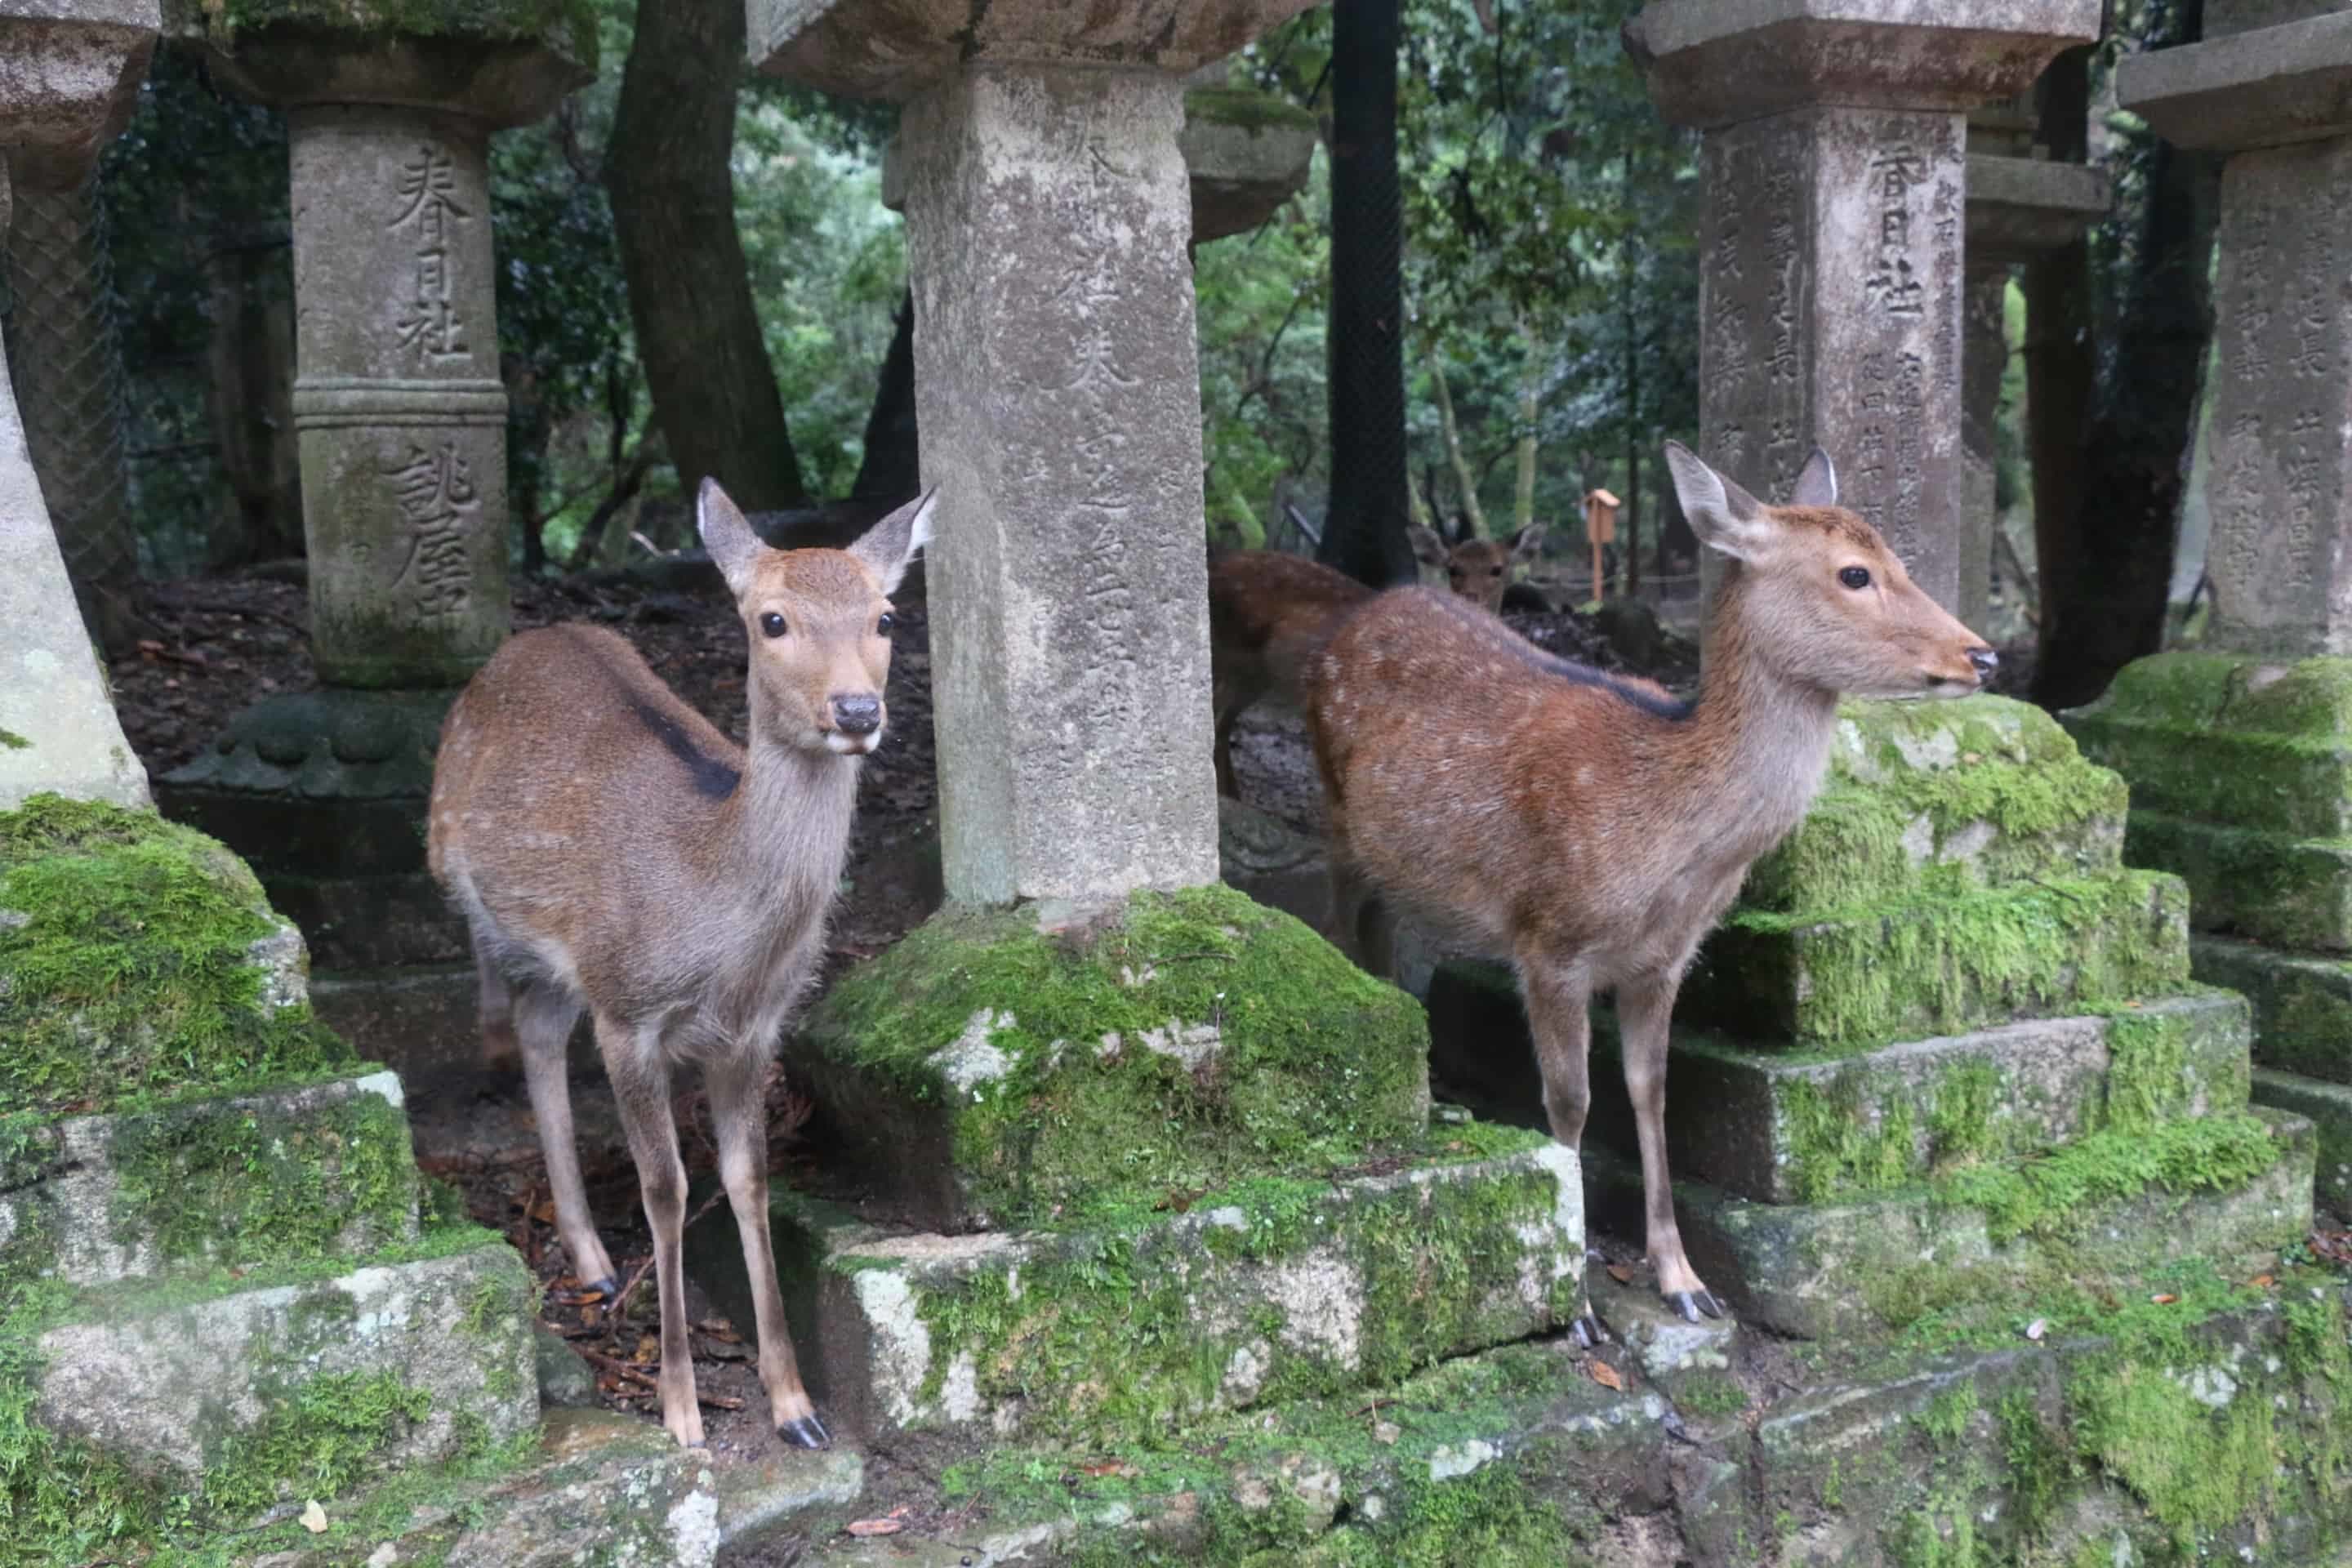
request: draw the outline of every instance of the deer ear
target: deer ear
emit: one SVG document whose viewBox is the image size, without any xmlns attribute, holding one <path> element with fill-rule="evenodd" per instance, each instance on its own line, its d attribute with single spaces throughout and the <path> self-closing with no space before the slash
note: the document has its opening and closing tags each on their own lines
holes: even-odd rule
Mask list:
<svg viewBox="0 0 2352 1568">
<path fill-rule="evenodd" d="M 849 552 L 877 574 L 885 596 L 896 591 L 913 559 L 929 542 L 938 490 L 936 486 L 920 498 L 890 512 L 850 546 Z"/>
<path fill-rule="evenodd" d="M 1836 471 L 1829 454 L 1817 444 L 1793 484 L 1789 505 L 1810 507 L 1829 507 L 1837 505 L 1838 486 Z"/>
<path fill-rule="evenodd" d="M 740 598 L 750 586 L 752 563 L 764 546 L 741 512 L 714 478 L 705 476 L 699 488 L 697 510 L 698 531 L 715 565 L 719 568 L 730 591 Z"/>
<path fill-rule="evenodd" d="M 1514 539 L 1510 558 L 1514 563 L 1525 563 L 1535 559 L 1539 551 L 1546 533 L 1546 524 L 1535 523 L 1520 530 Z"/>
<path fill-rule="evenodd" d="M 1440 536 L 1428 527 L 1413 525 L 1407 530 L 1412 552 L 1418 562 L 1433 568 L 1443 568 L 1447 563 L 1447 549 Z"/>
<path fill-rule="evenodd" d="M 1664 454 L 1679 501 L 1695 533 L 1705 545 L 1734 559 L 1748 560 L 1763 550 L 1771 537 L 1772 525 L 1762 506 L 1748 491 L 1716 470 L 1677 442 L 1664 442 Z"/>
</svg>

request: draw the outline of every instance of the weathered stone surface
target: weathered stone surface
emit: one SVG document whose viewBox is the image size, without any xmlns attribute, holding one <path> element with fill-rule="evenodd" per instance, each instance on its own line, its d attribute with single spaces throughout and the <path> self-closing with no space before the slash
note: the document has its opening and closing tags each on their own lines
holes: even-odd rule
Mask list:
<svg viewBox="0 0 2352 1568">
<path fill-rule="evenodd" d="M 534 1355 L 540 1402 L 542 1411 L 595 1408 L 599 1404 L 594 1373 L 587 1362 L 553 1331 L 541 1321 L 533 1326 Z"/>
<path fill-rule="evenodd" d="M 1273 93 L 1234 88 L 1194 88 L 1185 93 L 1185 121 L 1180 142 L 1191 185 L 1194 245 L 1255 229 L 1305 186 L 1318 133 L 1313 115 Z"/>
<path fill-rule="evenodd" d="M 2352 1084 L 2352 962 L 2323 955 L 2293 953 L 2223 937 L 2200 937 L 2192 942 L 2192 961 L 2199 979 L 2243 993 L 2252 1005 L 2254 1026 L 2254 1058 L 2259 1065 L 2338 1083 Z"/>
<path fill-rule="evenodd" d="M 467 119 L 484 130 L 530 123 L 551 111 L 565 94 L 593 79 L 598 44 L 593 14 L 560 0 L 518 4 L 416 3 L 412 0 L 268 0 L 237 17 L 226 6 L 205 5 L 209 69 L 217 79 L 247 97 L 282 107 L 336 105 L 416 106 Z"/>
<path fill-rule="evenodd" d="M 908 257 L 919 315 L 918 396 L 926 481 L 941 487 L 941 515 L 929 555 L 944 868 L 950 898 L 983 904 L 1022 898 L 1094 897 L 1211 881 L 1217 870 L 1209 694 L 1196 351 L 1189 265 L 1190 199 L 1178 147 L 1181 83 L 1153 73 L 972 67 L 907 108 Z"/>
<path fill-rule="evenodd" d="M 2112 202 L 2110 180 L 2105 170 L 2063 161 L 1983 153 L 1971 150 L 1967 156 L 1966 247 L 1971 265 L 1980 258 L 1997 263 L 2018 261 L 2068 242 L 2105 216 Z"/>
<path fill-rule="evenodd" d="M 121 130 L 134 106 L 138 85 L 145 77 L 161 19 L 157 0 L 16 0 L 0 17 L 0 153 L 19 180 L 55 187 L 71 183 L 93 166 L 100 153 Z M 5 231 L 6 201 L 0 197 L 0 231 Z"/>
<path fill-rule="evenodd" d="M 1547 1331 L 1575 1314 L 1583 1287 L 1581 1189 L 1574 1155 L 1538 1135 L 1464 1127 L 1450 1142 L 1463 1149 L 1384 1173 L 1254 1182 L 1191 1197 L 1181 1214 L 1150 1210 L 1056 1230 L 948 1237 L 880 1230 L 787 1194 L 776 1203 L 780 1275 L 793 1308 L 803 1366 L 831 1423 L 865 1436 L 901 1432 L 1143 1432 L 1218 1410 L 1387 1383 L 1434 1360 Z M 718 1214 L 688 1237 L 688 1266 L 722 1308 L 748 1320 L 748 1289 L 733 1221 Z"/>
<path fill-rule="evenodd" d="M 77 1285 L 101 1285 L 193 1268 L 245 1268 L 330 1251 L 357 1258 L 418 1237 L 416 1182 L 399 1079 L 388 1073 L 257 1095 L 200 1100 L 114 1115 L 68 1118 L 26 1130 L 0 1165 L 0 1261 L 12 1270 L 52 1275 Z"/>
<path fill-rule="evenodd" d="M 1075 0 L 1000 0 L 975 18 L 962 0 L 748 0 L 749 57 L 760 68 L 848 97 L 904 99 L 972 63 L 1057 61 L 1102 67 L 1147 68 L 1178 76 L 1235 52 L 1262 32 L 1308 6 L 1312 0 L 1155 0 L 1116 6 L 1088 5 Z"/>
<path fill-rule="evenodd" d="M 2256 1068 L 2252 1090 L 2255 1103 L 2305 1118 L 2314 1124 L 2316 1138 L 2315 1195 L 2318 1204 L 2340 1217 L 2352 1217 L 2352 1085 L 2320 1080 L 2271 1068 Z"/>
<path fill-rule="evenodd" d="M 493 1241 L 446 1258 L 360 1268 L 336 1278 L 278 1285 L 252 1280 L 191 1300 L 166 1289 L 152 1297 L 116 1292 L 74 1310 L 37 1338 L 33 1418 L 60 1437 L 83 1442 L 138 1471 L 194 1482 L 241 1440 L 261 1441 L 272 1423 L 293 1420 L 305 1401 L 342 1400 L 362 1386 L 393 1385 L 417 1401 L 415 1414 L 395 1418 L 372 1464 L 390 1468 L 447 1458 L 470 1443 L 503 1443 L 531 1428 L 539 1415 L 531 1337 L 533 1283 L 510 1248 Z"/>
<path fill-rule="evenodd" d="M 1260 902 L 1290 914 L 1313 927 L 1328 918 L 1329 879 L 1325 847 L 1320 839 L 1297 832 L 1272 816 L 1223 795 L 1218 801 L 1221 880 Z"/>
<path fill-rule="evenodd" d="M 409 1081 L 510 1065 L 485 1062 L 478 1017 L 478 981 L 472 963 L 423 963 L 365 970 L 314 970 L 310 983 L 311 1001 L 319 1020 L 368 1060 L 386 1062 Z M 571 1057 L 575 1068 L 593 1068 L 598 1061 L 591 1024 L 584 1018 L 571 1038 Z"/>
<path fill-rule="evenodd" d="M 2312 1123 L 2288 1112 L 2259 1110 L 2253 1120 L 2270 1132 L 2265 1142 L 2240 1120 L 2210 1119 L 2111 1133 L 2048 1160 L 1963 1172 L 1948 1180 L 1845 1204 L 1779 1206 L 1750 1203 L 1693 1182 L 1676 1184 L 1679 1228 L 1694 1265 L 1717 1294 L 1727 1294 L 1746 1320 L 1805 1339 L 1868 1331 L 1917 1318 L 1922 1304 L 1966 1287 L 1982 1292 L 2042 1279 L 2143 1270 L 2172 1258 L 2202 1258 L 2250 1273 L 2302 1240 L 2310 1226 L 2315 1143 Z M 1583 1153 L 1591 1214 L 1612 1230 L 1640 1229 L 1639 1169 L 1590 1147 Z M 2250 1176 L 2216 1186 L 2206 1178 L 2263 1162 Z M 2209 1142 L 2227 1140 L 2231 1163 L 2217 1166 Z M 2078 1189 L 2053 1185 L 2082 1177 Z"/>
<path fill-rule="evenodd" d="M 1298 922 L 1223 887 L 1138 898 L 1091 919 L 1032 907 L 984 913 L 950 906 L 890 949 L 844 974 L 805 1020 L 800 1060 L 845 1142 L 843 1164 L 919 1224 L 940 1230 L 1041 1222 L 1247 1179 L 1352 1164 L 1376 1150 L 1417 1142 L 1427 1113 L 1425 1025 L 1412 999 L 1362 973 Z"/>
<path fill-rule="evenodd" d="M 2144 117 L 2157 132 L 2184 147 L 2231 151 L 2267 147 L 2340 135 L 2352 127 L 2352 13 L 2337 12 L 2217 36 L 2210 28 L 2202 43 L 2141 52 L 2118 64 L 2116 87 L 2121 105 Z"/>
<path fill-rule="evenodd" d="M 2131 816 L 2126 852 L 2134 861 L 2174 869 L 2191 889 L 2190 910 L 2197 929 L 2229 932 L 2288 947 L 2341 952 L 2352 951 L 2352 840 L 2300 839 L 2169 817 L 2153 811 L 2137 811 Z"/>
</svg>

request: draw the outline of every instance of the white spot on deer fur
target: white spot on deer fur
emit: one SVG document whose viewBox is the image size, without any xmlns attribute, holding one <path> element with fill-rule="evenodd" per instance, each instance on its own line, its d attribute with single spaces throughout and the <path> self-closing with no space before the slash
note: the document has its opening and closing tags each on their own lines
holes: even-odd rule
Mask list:
<svg viewBox="0 0 2352 1568">
<path fill-rule="evenodd" d="M 930 1055 L 929 1061 L 957 1091 L 973 1090 L 980 1084 L 1003 1079 L 1010 1071 L 1010 1058 L 990 1040 L 993 1032 L 1016 1026 L 1016 1017 L 1010 1012 L 983 1008 L 974 1011 L 958 1039 Z"/>
<path fill-rule="evenodd" d="M 861 1310 L 874 1332 L 874 1386 L 894 1419 L 902 1424 L 912 1422 L 919 1413 L 919 1397 L 932 1362 L 930 1337 L 914 1295 L 902 1276 L 894 1269 L 870 1268 L 855 1272 L 855 1287 Z"/>
<path fill-rule="evenodd" d="M 1343 1367 L 1353 1368 L 1360 1359 L 1363 1298 L 1361 1279 L 1357 1268 L 1336 1250 L 1318 1247 L 1297 1260 L 1271 1268 L 1266 1283 L 1268 1298 L 1285 1313 L 1281 1340 L 1295 1350 L 1327 1356 Z"/>
<path fill-rule="evenodd" d="M 1176 1059 L 1187 1071 L 1195 1071 L 1215 1057 L 1222 1047 L 1222 1031 L 1212 1022 L 1188 1026 L 1172 1017 L 1163 1028 L 1138 1031 L 1138 1042 L 1152 1052 Z"/>
<path fill-rule="evenodd" d="M 960 1424 L 972 1420 L 980 1411 L 976 1362 L 969 1352 L 958 1353 L 951 1362 L 943 1381 L 940 1398 L 943 1412 L 950 1420 Z"/>
<path fill-rule="evenodd" d="M 1445 1481 L 1471 1474 L 1499 1457 L 1498 1450 L 1492 1445 L 1481 1439 L 1472 1439 L 1457 1449 L 1452 1445 L 1441 1445 L 1433 1454 L 1429 1462 L 1429 1475 L 1432 1481 Z"/>
</svg>

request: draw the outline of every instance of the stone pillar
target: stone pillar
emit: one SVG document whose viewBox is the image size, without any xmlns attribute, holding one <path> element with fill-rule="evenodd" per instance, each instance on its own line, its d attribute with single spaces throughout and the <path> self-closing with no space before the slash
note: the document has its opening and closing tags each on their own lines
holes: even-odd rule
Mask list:
<svg viewBox="0 0 2352 1568">
<path fill-rule="evenodd" d="M 68 574 L 31 458 L 13 387 L 0 367 L 0 812 L 13 809 L 33 794 L 50 792 L 125 806 L 146 805 L 147 776 L 123 738 Z M 121 130 L 145 74 L 160 19 L 154 0 L 47 0 L 0 16 L 0 57 L 8 67 L 0 84 L 0 240 L 7 237 L 15 174 L 50 185 L 65 172 L 93 167 L 98 151 Z"/>
<path fill-rule="evenodd" d="M 1626 39 L 1666 118 L 1704 130 L 1702 165 L 1708 198 L 1701 233 L 1701 450 L 1708 459 L 1765 497 L 1782 496 L 1813 444 L 1825 446 L 1838 465 L 1843 500 L 1878 526 L 1925 590 L 1949 607 L 1958 600 L 1963 222 L 1967 176 L 1962 116 L 1970 107 L 2020 92 L 2060 48 L 2095 37 L 2100 11 L 2094 0 L 2038 0 L 1979 20 L 1969 5 L 1919 5 L 1906 21 L 1822 20 L 1793 4 L 1739 8 L 1702 0 L 1652 0 L 1626 27 Z"/>
<path fill-rule="evenodd" d="M 1208 661 L 1196 349 L 1189 262 L 1192 205 L 1181 148 L 1185 75 L 1304 6 L 1304 0 L 1265 0 L 1208 7 L 1017 0 L 992 6 L 978 26 L 961 2 L 752 0 L 748 30 L 752 58 L 767 70 L 837 93 L 904 100 L 901 158 L 915 310 L 918 405 L 925 481 L 943 493 L 929 564 L 945 881 L 950 900 L 984 904 L 1038 898 L 1113 900 L 1139 889 L 1199 885 L 1217 877 L 1217 820 L 1209 760 Z"/>
<path fill-rule="evenodd" d="M 1959 533 L 1961 558 L 1958 614 L 1967 625 L 1989 635 L 1990 559 L 1996 527 L 1994 444 L 2000 384 L 2007 364 L 2004 301 L 2011 268 L 2037 253 L 2069 243 L 2108 208 L 2109 183 L 2105 172 L 2039 155 L 2032 143 L 2033 119 L 2023 99 L 1971 113 L 1968 130 L 1965 289 L 1963 310 L 1963 509 Z"/>
<path fill-rule="evenodd" d="M 2127 667 L 2105 699 L 2068 719 L 2086 750 L 2126 774 L 2133 787 L 2129 850 L 2137 863 L 2178 870 L 2191 884 L 2199 977 L 2248 992 L 2257 1010 L 2257 1099 L 2312 1115 L 2321 1127 L 2320 1192 L 2338 1207 L 2352 1205 L 2352 321 L 2342 305 L 2345 258 L 2352 253 L 2352 13 L 2240 0 L 2210 0 L 2205 42 L 2134 58 L 2118 73 L 2120 100 L 2179 146 L 2224 152 L 2215 321 L 2219 359 L 2204 452 L 2213 609 L 2206 650 L 2162 654 Z"/>
</svg>

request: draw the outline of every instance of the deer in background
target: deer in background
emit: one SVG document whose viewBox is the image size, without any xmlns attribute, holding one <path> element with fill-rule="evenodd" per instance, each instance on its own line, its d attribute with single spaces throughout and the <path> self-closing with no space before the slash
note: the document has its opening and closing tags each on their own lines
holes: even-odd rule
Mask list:
<svg viewBox="0 0 2352 1568">
<path fill-rule="evenodd" d="M 704 1440 L 688 1346 L 680 1250 L 687 1182 L 672 1113 L 672 1073 L 699 1064 L 754 1297 L 759 1369 L 779 1434 L 805 1447 L 829 1441 L 802 1384 L 786 1326 L 771 1245 L 764 1093 L 770 1058 L 817 970 L 826 914 L 842 877 L 861 763 L 883 736 L 892 593 L 929 537 L 931 495 L 891 512 L 846 549 L 770 550 L 713 480 L 704 480 L 697 506 L 700 535 L 736 600 L 749 636 L 749 747 L 739 747 L 660 681 L 626 640 L 606 629 L 562 625 L 511 637 L 462 692 L 444 725 L 429 810 L 429 866 L 470 927 L 486 1048 L 520 1050 L 565 1253 L 576 1277 L 609 1293 L 615 1275 L 585 1203 L 568 1100 L 565 1041 L 585 1009 L 614 1092 L 653 1237 L 660 1315 L 659 1394 L 665 1426 L 684 1446 Z"/>
<path fill-rule="evenodd" d="M 1614 677 L 1549 655 L 1457 599 L 1423 588 L 1394 589 L 1349 614 L 1308 662 L 1306 706 L 1330 818 L 1334 939 L 1375 974 L 1391 971 L 1394 912 L 1406 912 L 1441 940 L 1513 962 L 1533 1035 L 1552 1133 L 1577 1148 L 1588 1111 L 1588 998 L 1613 987 L 1643 1176 L 1647 1249 L 1663 1296 L 1688 1321 L 1723 1310 L 1690 1266 L 1675 1225 L 1664 1144 L 1664 1079 L 1673 1001 L 1697 944 L 1734 899 L 1749 864 L 1800 822 L 1827 766 L 1838 697 L 1956 697 L 1977 691 L 1997 663 L 1992 649 L 1920 591 L 1870 523 L 1837 505 L 1834 468 L 1816 447 L 1785 506 L 1767 507 L 1676 443 L 1664 448 L 1681 505 L 1702 542 L 1728 561 L 1710 601 L 1699 697 L 1685 703 L 1651 682 Z M 1601 1332 L 1586 1302 L 1574 1331 L 1588 1345 Z"/>
<path fill-rule="evenodd" d="M 1214 722 L 1213 757 L 1219 794 L 1239 799 L 1231 763 L 1231 735 L 1241 713 L 1272 690 L 1295 706 L 1301 700 L 1304 663 L 1345 613 L 1370 601 L 1377 591 L 1337 571 L 1299 556 L 1270 550 L 1219 553 L 1210 563 L 1209 588 Z M 1423 563 L 1446 570 L 1451 592 L 1494 613 L 1501 603 L 1509 566 L 1534 557 L 1545 531 L 1540 524 L 1521 530 L 1508 544 L 1475 539 L 1448 547 L 1434 531 L 1416 525 L 1408 531 L 1413 552 Z"/>
</svg>

